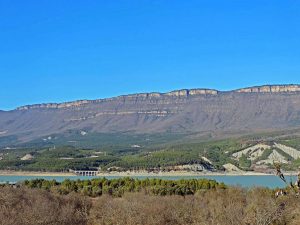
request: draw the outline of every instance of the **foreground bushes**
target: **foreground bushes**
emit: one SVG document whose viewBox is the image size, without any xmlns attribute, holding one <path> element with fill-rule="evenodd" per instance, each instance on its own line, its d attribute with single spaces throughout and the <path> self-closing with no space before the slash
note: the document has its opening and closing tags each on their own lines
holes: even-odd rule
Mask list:
<svg viewBox="0 0 300 225">
<path fill-rule="evenodd" d="M 270 190 L 257 188 L 249 190 L 237 188 L 207 190 L 198 192 L 194 195 L 182 196 L 175 195 L 167 196 L 148 195 L 141 192 L 137 193 L 127 193 L 121 198 L 116 198 L 109 195 L 104 195 L 97 198 L 85 198 L 78 194 L 60 195 L 42 190 L 24 188 L 0 187 L 0 224 L 3 225 L 268 225 L 300 225 L 300 210 L 299 199 L 294 196 L 282 196 L 276 199 L 273 195 Z"/>
<path fill-rule="evenodd" d="M 88 214 L 92 204 L 87 200 L 79 196 L 70 195 L 68 196 L 58 196 L 52 193 L 40 190 L 32 190 L 25 188 L 0 187 L 0 224 L 3 225 L 83 225 L 87 224 Z"/>
<path fill-rule="evenodd" d="M 7 185 L 0 186 L 0 225 L 300 225 L 300 198 L 297 198 L 294 191 L 288 195 L 275 198 L 273 190 L 262 188 L 247 189 L 232 187 L 224 187 L 216 182 L 205 180 L 166 181 L 157 179 L 137 180 L 126 178 L 113 180 L 99 179 L 88 181 L 73 181 L 67 180 L 61 183 L 54 181 L 37 180 L 29 181 L 18 187 Z M 85 193 L 85 190 L 92 190 L 96 187 L 100 188 L 97 197 L 85 197 L 85 195 L 94 195 L 94 191 Z"/>
<path fill-rule="evenodd" d="M 225 190 L 215 190 L 205 191 L 192 196 L 180 197 L 182 196 L 151 196 L 140 193 L 131 194 L 127 194 L 122 198 L 114 198 L 107 196 L 98 199 L 91 210 L 89 220 L 89 225 L 265 225 L 269 224 L 278 225 L 293 225 L 300 224 L 300 210 L 299 199 L 292 197 L 284 197 L 276 199 L 270 194 L 270 191 L 263 189 L 255 189 L 248 191 L 236 188 L 230 188 Z"/>
</svg>

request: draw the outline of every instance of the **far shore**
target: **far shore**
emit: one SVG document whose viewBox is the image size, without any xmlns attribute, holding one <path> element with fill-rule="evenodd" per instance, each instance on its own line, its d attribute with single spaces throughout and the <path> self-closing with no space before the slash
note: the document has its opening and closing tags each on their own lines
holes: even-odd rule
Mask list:
<svg viewBox="0 0 300 225">
<path fill-rule="evenodd" d="M 204 172 L 194 172 L 176 171 L 172 171 L 170 172 L 160 172 L 156 173 L 150 172 L 119 172 L 101 173 L 100 172 L 98 176 L 110 176 L 139 177 L 144 177 L 142 176 L 149 177 L 179 177 L 183 177 L 206 176 L 262 176 L 273 175 L 271 174 L 255 172 Z"/>
<path fill-rule="evenodd" d="M 96 176 L 90 178 L 103 177 L 112 177 L 116 176 L 117 177 L 184 177 L 207 176 L 265 176 L 276 175 L 271 173 L 263 173 L 250 171 L 226 172 L 195 172 L 179 171 L 163 172 L 153 173 L 154 172 L 139 171 L 135 172 L 129 171 L 125 172 L 106 172 L 100 173 Z M 44 172 L 22 171 L 18 171 L 0 170 L 0 176 L 37 176 L 42 177 L 51 176 L 56 177 L 54 176 L 76 177 L 75 173 L 67 172 Z M 297 172 L 286 172 L 286 175 L 297 175 Z"/>
<path fill-rule="evenodd" d="M 76 176 L 75 174 L 67 172 L 47 172 L 29 171 L 16 171 L 4 170 L 0 170 L 0 176 L 39 176 L 43 177 L 48 176 L 54 176 L 52 177 L 59 176 Z"/>
</svg>

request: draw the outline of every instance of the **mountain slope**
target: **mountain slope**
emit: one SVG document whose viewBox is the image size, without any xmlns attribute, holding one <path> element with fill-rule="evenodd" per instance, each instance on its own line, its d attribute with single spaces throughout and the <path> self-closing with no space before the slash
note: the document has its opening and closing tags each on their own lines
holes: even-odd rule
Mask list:
<svg viewBox="0 0 300 225">
<path fill-rule="evenodd" d="M 118 132 L 141 133 L 158 133 L 162 132 L 177 133 L 205 132 L 210 131 L 223 131 L 238 132 L 245 131 L 254 132 L 258 130 L 293 128 L 300 126 L 300 85 L 273 85 L 240 89 L 233 91 L 223 92 L 215 90 L 203 89 L 181 90 L 163 94 L 159 93 L 137 94 L 90 101 L 86 100 L 57 104 L 45 104 L 24 106 L 11 111 L 0 111 L 0 141 L 10 139 L 16 141 L 27 141 L 53 134 L 61 134 L 70 130 L 82 131 L 90 133 L 114 133 Z"/>
</svg>

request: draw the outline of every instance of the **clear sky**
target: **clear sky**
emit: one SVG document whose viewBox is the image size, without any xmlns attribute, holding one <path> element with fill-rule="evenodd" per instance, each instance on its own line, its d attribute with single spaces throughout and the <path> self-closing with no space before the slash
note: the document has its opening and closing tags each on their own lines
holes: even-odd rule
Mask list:
<svg viewBox="0 0 300 225">
<path fill-rule="evenodd" d="M 80 99 L 91 99 L 108 97 L 129 93 L 159 91 L 163 92 L 176 89 L 189 88 L 213 88 L 225 90 L 248 86 L 265 84 L 300 83 L 300 0 L 121 0 L 86 0 L 82 1 L 66 0 L 0 0 L 0 109 L 7 110 L 21 105 L 46 102 L 59 102 Z"/>
</svg>

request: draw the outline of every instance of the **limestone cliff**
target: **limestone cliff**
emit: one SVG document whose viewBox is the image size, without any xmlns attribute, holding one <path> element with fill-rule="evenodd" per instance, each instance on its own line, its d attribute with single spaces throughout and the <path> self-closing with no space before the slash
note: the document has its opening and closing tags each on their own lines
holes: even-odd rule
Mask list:
<svg viewBox="0 0 300 225">
<path fill-rule="evenodd" d="M 299 92 L 300 90 L 300 85 L 266 85 L 264 86 L 252 87 L 240 89 L 236 90 L 236 92 L 243 93 L 276 93 L 293 92 Z"/>
<path fill-rule="evenodd" d="M 169 97 L 183 98 L 187 98 L 191 96 L 215 96 L 219 94 L 231 92 L 242 93 L 285 93 L 300 92 L 300 85 L 265 85 L 263 86 L 259 86 L 239 89 L 234 91 L 221 91 L 210 89 L 187 89 L 177 90 L 165 93 L 160 93 L 156 92 L 150 93 L 143 93 L 127 95 L 116 97 L 104 99 L 90 100 L 80 100 L 71 102 L 59 103 L 50 103 L 42 104 L 28 105 L 17 108 L 17 110 L 40 109 L 56 109 L 77 107 L 88 104 L 105 102 L 110 101 L 114 101 L 122 99 L 122 100 L 131 99 L 145 99 L 143 100 L 152 99 L 157 99 Z"/>
<path fill-rule="evenodd" d="M 151 99 L 169 97 L 185 97 L 201 95 L 217 95 L 218 91 L 216 90 L 204 89 L 185 89 L 181 90 L 178 90 L 165 93 L 160 93 L 156 92 L 150 93 L 143 93 L 126 95 L 110 98 L 105 99 L 89 100 L 80 100 L 71 102 L 59 103 L 52 103 L 38 104 L 22 106 L 17 108 L 17 110 L 39 109 L 53 109 L 68 108 L 77 107 L 88 104 L 93 103 L 99 103 L 109 101 L 114 101 L 122 99 L 137 99 L 135 98 L 144 99 Z"/>
</svg>

